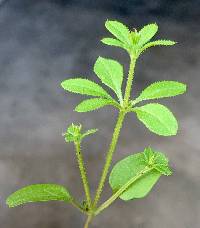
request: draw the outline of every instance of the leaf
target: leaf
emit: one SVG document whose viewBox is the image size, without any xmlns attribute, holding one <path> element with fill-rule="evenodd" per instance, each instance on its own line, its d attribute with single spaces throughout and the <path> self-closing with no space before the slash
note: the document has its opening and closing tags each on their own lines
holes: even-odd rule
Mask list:
<svg viewBox="0 0 200 228">
<path fill-rule="evenodd" d="M 76 126 L 73 122 L 67 129 L 67 131 L 62 135 L 65 137 L 65 141 L 68 142 L 75 142 L 80 140 L 82 135 L 81 132 L 82 126 L 81 124 L 77 125 Z"/>
<path fill-rule="evenodd" d="M 76 105 L 75 111 L 78 112 L 87 112 L 92 111 L 96 109 L 98 109 L 107 105 L 110 105 L 117 106 L 117 102 L 112 101 L 114 100 L 99 98 L 91 98 L 93 99 L 89 99 L 82 101 L 77 107 Z"/>
<path fill-rule="evenodd" d="M 99 78 L 100 78 L 102 82 L 113 90 L 114 90 L 120 100 L 121 102 L 123 98 L 122 97 L 121 87 L 123 78 L 123 66 L 116 61 L 111 59 L 101 58 L 103 57 L 98 57 L 97 61 L 95 63 L 94 67 L 94 71 Z"/>
<path fill-rule="evenodd" d="M 117 21 L 113 21 L 107 20 L 105 24 L 105 27 L 118 39 L 122 42 L 126 44 L 130 45 L 130 41 L 129 37 L 130 33 L 128 28 L 123 24 Z"/>
<path fill-rule="evenodd" d="M 147 165 L 151 164 L 152 160 L 153 158 L 154 160 L 154 152 L 149 146 L 147 149 L 146 147 L 143 153 L 144 159 L 144 160 L 146 164 Z"/>
<path fill-rule="evenodd" d="M 145 165 L 142 161 L 143 156 L 142 153 L 136 153 L 138 154 L 131 155 L 122 160 L 115 165 L 110 175 L 109 181 L 110 185 L 114 192 L 118 190 L 124 185 L 132 178 L 137 176 L 138 175 L 144 170 L 146 166 Z M 143 175 L 137 180 L 128 187 L 120 196 L 121 199 L 126 201 L 129 200 L 136 198 L 142 198 L 146 196 L 151 190 L 158 180 L 160 178 L 161 174 L 160 172 L 154 169 L 150 170 L 147 174 Z"/>
<path fill-rule="evenodd" d="M 82 126 L 81 124 L 77 125 L 76 125 L 72 123 L 67 129 L 65 133 L 61 134 L 65 137 L 65 141 L 68 142 L 81 142 L 82 139 L 91 134 L 93 134 L 99 130 L 97 129 L 90 129 L 88 130 L 84 133 L 80 132 L 82 131 Z"/>
<path fill-rule="evenodd" d="M 89 129 L 91 130 L 87 130 L 84 134 L 83 133 L 81 139 L 82 137 L 82 139 L 87 136 L 95 133 L 99 130 L 97 129 Z"/>
<path fill-rule="evenodd" d="M 7 198 L 6 202 L 9 207 L 15 207 L 24 204 L 32 202 L 39 202 L 56 200 L 59 201 L 64 201 L 69 202 L 72 198 L 67 190 L 63 187 L 59 185 L 53 184 L 34 184 L 36 185 L 31 185 L 23 188 L 17 191 L 12 194 Z"/>
<path fill-rule="evenodd" d="M 149 146 L 147 149 L 146 147 L 143 153 L 144 155 L 144 161 L 147 166 L 152 167 L 161 173 L 161 174 L 166 175 L 168 176 L 172 174 L 172 172 L 168 165 L 169 161 L 167 157 L 162 153 L 161 152 L 153 151 Z"/>
<path fill-rule="evenodd" d="M 131 179 L 134 180 L 123 192 L 119 197 L 123 200 L 127 201 L 136 198 L 141 198 L 145 197 L 156 183 L 160 177 L 162 173 L 154 168 L 155 165 L 159 165 L 154 158 L 159 157 L 165 158 L 167 162 L 166 166 L 170 170 L 168 166 L 168 160 L 165 155 L 159 152 L 154 151 L 150 148 L 146 148 L 144 152 L 138 153 L 127 157 L 118 162 L 114 167 L 110 174 L 109 181 L 111 187 L 115 193 L 122 188 L 127 185 L 127 183 L 131 181 Z M 144 163 L 145 152 L 146 150 L 146 154 L 150 152 L 149 156 L 151 156 L 152 164 Z M 146 169 L 147 171 L 149 167 L 149 171 L 143 174 Z"/>
<path fill-rule="evenodd" d="M 160 104 L 155 103 L 151 103 L 140 107 L 137 107 L 133 108 L 133 111 L 136 112 L 138 119 L 151 131 L 159 135 L 166 136 L 177 135 L 178 125 L 177 121 L 174 116 L 169 109 L 164 106 Z"/>
<path fill-rule="evenodd" d="M 153 41 L 148 43 L 143 46 L 140 52 L 140 54 L 146 50 L 147 49 L 151 47 L 158 46 L 171 46 L 176 44 L 176 43 L 175 41 L 167 40 L 155 40 L 157 41 Z"/>
<path fill-rule="evenodd" d="M 155 167 L 154 168 L 162 174 L 168 176 L 172 174 L 172 172 L 169 168 L 169 167 L 161 165 L 155 165 Z"/>
<path fill-rule="evenodd" d="M 104 38 L 100 41 L 103 43 L 107 45 L 119 47 L 126 49 L 124 44 L 120 41 L 116 39 L 112 38 Z"/>
<path fill-rule="evenodd" d="M 146 43 L 157 33 L 158 29 L 158 28 L 157 24 L 149 24 L 145 26 L 139 31 L 140 38 L 138 44 L 139 46 L 143 46 Z"/>
<path fill-rule="evenodd" d="M 174 81 L 159 81 L 161 82 L 156 82 L 152 84 L 146 88 L 142 91 L 138 98 L 137 97 L 133 103 L 135 104 L 139 102 L 144 100 L 155 99 L 161 98 L 170 97 L 182 94 L 186 91 L 186 85 L 182 83 Z"/>
<path fill-rule="evenodd" d="M 95 83 L 91 81 L 86 79 L 76 78 L 74 79 L 68 79 L 62 82 L 61 85 L 65 90 L 75 93 L 87 95 L 102 97 L 108 98 L 110 99 L 111 97 L 102 87 Z"/>
</svg>

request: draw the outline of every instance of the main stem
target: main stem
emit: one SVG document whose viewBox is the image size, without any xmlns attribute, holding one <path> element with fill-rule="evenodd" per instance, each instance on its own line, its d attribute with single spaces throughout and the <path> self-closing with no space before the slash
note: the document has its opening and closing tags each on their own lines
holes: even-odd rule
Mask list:
<svg viewBox="0 0 200 228">
<path fill-rule="evenodd" d="M 89 227 L 89 223 L 90 223 L 92 219 L 92 215 L 88 215 L 86 222 L 84 226 L 84 228 L 88 228 Z"/>
<path fill-rule="evenodd" d="M 134 80 L 134 72 L 135 68 L 136 58 L 132 56 L 130 56 L 130 66 L 128 76 L 126 87 L 125 91 L 124 100 L 124 105 L 127 106 L 128 104 L 131 93 L 133 78 Z"/>
<path fill-rule="evenodd" d="M 77 158 L 80 171 L 81 177 L 83 184 L 84 188 L 87 201 L 87 203 L 89 207 L 90 210 L 92 205 L 91 199 L 90 190 L 87 177 L 86 172 L 85 165 L 84 167 L 83 155 L 82 157 L 80 142 L 78 141 L 79 142 L 75 142 L 76 154 Z"/>
<path fill-rule="evenodd" d="M 116 125 L 114 131 L 111 143 L 108 150 L 105 163 L 101 177 L 96 193 L 93 205 L 93 208 L 95 208 L 100 198 L 100 196 L 102 192 L 107 175 L 110 167 L 110 165 L 112 161 L 113 154 L 115 150 L 116 146 L 119 136 L 123 121 L 124 121 L 125 114 L 124 112 L 120 112 L 118 117 Z"/>
<path fill-rule="evenodd" d="M 94 210 L 100 198 L 105 182 L 112 160 L 113 155 L 115 151 L 116 145 L 117 144 L 120 132 L 126 113 L 126 109 L 128 105 L 131 91 L 133 78 L 134 78 L 135 58 L 134 59 L 131 55 L 131 59 L 128 77 L 126 86 L 124 99 L 123 106 L 123 107 L 119 114 L 116 125 L 114 131 L 110 146 L 109 145 L 109 150 L 108 150 L 104 167 L 102 173 L 101 177 L 96 193 L 93 205 L 93 208 Z"/>
</svg>

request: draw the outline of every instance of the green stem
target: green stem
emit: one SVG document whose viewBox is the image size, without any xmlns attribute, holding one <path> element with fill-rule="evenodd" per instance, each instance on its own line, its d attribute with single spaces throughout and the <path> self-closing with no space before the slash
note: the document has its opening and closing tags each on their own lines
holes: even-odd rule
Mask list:
<svg viewBox="0 0 200 228">
<path fill-rule="evenodd" d="M 107 153 L 105 164 L 103 169 L 101 177 L 96 193 L 93 205 L 93 208 L 95 208 L 100 198 L 100 196 L 102 192 L 105 182 L 107 176 L 112 160 L 113 154 L 115 150 L 116 146 L 119 136 L 123 121 L 124 121 L 125 113 L 126 112 L 120 112 L 118 117 L 116 125 L 114 131 L 111 143 L 109 147 L 109 149 Z"/>
<path fill-rule="evenodd" d="M 83 183 L 84 188 L 87 201 L 89 208 L 90 210 L 91 208 L 91 204 L 92 206 L 90 191 L 87 177 L 86 173 L 85 164 L 84 166 L 83 155 L 82 157 L 80 142 L 78 141 L 79 142 L 75 142 L 76 154 L 77 158 L 80 171 L 81 178 Z"/>
<path fill-rule="evenodd" d="M 141 177 L 151 170 L 152 170 L 152 168 L 146 167 L 145 167 L 143 171 L 142 171 L 137 175 L 133 177 L 124 185 L 117 191 L 106 201 L 96 210 L 94 214 L 95 216 L 101 212 L 103 210 L 112 204 L 126 189 Z"/>
<path fill-rule="evenodd" d="M 130 65 L 127 82 L 125 92 L 123 108 L 125 108 L 120 111 L 118 118 L 114 131 L 111 143 L 108 151 L 107 154 L 105 163 L 101 177 L 96 193 L 93 205 L 93 209 L 95 208 L 100 198 L 105 182 L 112 160 L 113 154 L 115 150 L 116 146 L 119 137 L 120 131 L 124 120 L 125 114 L 126 116 L 126 111 L 125 111 L 128 105 L 131 91 L 133 78 L 134 78 L 134 72 L 136 59 L 134 57 L 130 56 L 131 60 Z"/>
<path fill-rule="evenodd" d="M 105 182 L 107 176 L 112 160 L 113 154 L 115 150 L 116 146 L 119 137 L 120 131 L 124 120 L 125 114 L 126 116 L 126 111 L 124 111 L 128 105 L 131 91 L 133 78 L 134 78 L 134 72 L 136 59 L 134 57 L 130 56 L 131 60 L 130 65 L 127 82 L 125 91 L 124 102 L 123 106 L 124 110 L 121 110 L 119 114 L 118 118 L 114 131 L 111 143 L 109 149 L 107 153 L 106 160 L 101 177 L 96 193 L 93 205 L 93 208 L 95 208 L 100 198 Z"/>
<path fill-rule="evenodd" d="M 79 203 L 74 199 L 72 199 L 71 202 L 72 205 L 76 208 L 83 213 L 87 214 L 87 212 L 83 210 Z"/>
<path fill-rule="evenodd" d="M 128 76 L 126 87 L 125 91 L 124 100 L 124 105 L 127 106 L 128 104 L 131 93 L 132 84 L 134 77 L 134 72 L 136 60 L 134 57 L 130 56 L 131 61 L 130 62 L 130 66 Z"/>
<path fill-rule="evenodd" d="M 89 215 L 87 218 L 86 222 L 84 226 L 84 228 L 88 228 L 89 227 L 89 223 L 90 223 L 92 219 L 92 215 Z"/>
</svg>

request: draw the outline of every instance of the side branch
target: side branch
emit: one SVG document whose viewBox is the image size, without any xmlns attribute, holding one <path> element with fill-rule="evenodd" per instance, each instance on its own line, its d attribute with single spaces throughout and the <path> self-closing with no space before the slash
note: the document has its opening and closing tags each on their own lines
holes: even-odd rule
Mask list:
<svg viewBox="0 0 200 228">
<path fill-rule="evenodd" d="M 92 205 L 91 199 L 90 190 L 87 177 L 86 172 L 85 165 L 84 167 L 83 155 L 82 157 L 80 142 L 75 142 L 76 154 L 77 158 L 80 171 L 81 178 L 83 183 L 84 188 L 87 201 L 89 208 L 90 209 L 91 209 L 91 205 Z"/>
<path fill-rule="evenodd" d="M 112 204 L 126 189 L 136 181 L 140 178 L 147 173 L 153 169 L 151 168 L 147 167 L 142 171 L 132 178 L 124 185 L 117 191 L 106 201 L 98 208 L 97 209 L 95 212 L 95 216 L 101 212 L 103 210 Z"/>
</svg>

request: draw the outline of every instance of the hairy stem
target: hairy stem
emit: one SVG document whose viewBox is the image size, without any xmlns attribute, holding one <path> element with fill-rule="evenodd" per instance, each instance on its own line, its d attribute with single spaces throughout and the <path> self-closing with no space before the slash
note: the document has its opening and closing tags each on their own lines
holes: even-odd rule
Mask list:
<svg viewBox="0 0 200 228">
<path fill-rule="evenodd" d="M 80 171 L 81 178 L 83 183 L 84 188 L 87 201 L 87 203 L 89 207 L 90 210 L 91 208 L 91 204 L 92 206 L 91 199 L 90 190 L 87 177 L 86 173 L 85 164 L 84 166 L 83 155 L 82 157 L 80 142 L 75 142 L 76 154 L 77 158 Z"/>
<path fill-rule="evenodd" d="M 125 113 L 126 112 L 120 112 L 118 117 L 116 125 L 114 131 L 111 143 L 109 147 L 109 149 L 107 153 L 105 164 L 103 169 L 101 177 L 96 193 L 93 205 L 93 208 L 95 208 L 100 198 L 100 196 L 102 192 L 105 182 L 107 176 L 112 160 L 113 154 L 115 150 L 116 146 L 119 136 L 123 121 L 124 121 Z"/>
<path fill-rule="evenodd" d="M 92 215 L 88 215 L 86 222 L 84 226 L 84 228 L 88 228 L 89 227 L 89 223 L 90 223 L 92 219 Z"/>
<path fill-rule="evenodd" d="M 126 189 L 136 181 L 151 170 L 153 168 L 145 167 L 143 171 L 142 171 L 137 175 L 133 177 L 117 191 L 106 201 L 96 210 L 94 214 L 96 215 L 100 213 L 103 210 L 112 204 Z"/>
<path fill-rule="evenodd" d="M 125 91 L 124 100 L 124 104 L 125 106 L 128 105 L 129 100 L 131 93 L 132 84 L 134 77 L 134 72 L 136 60 L 134 57 L 130 56 L 131 61 L 130 62 L 130 66 L 128 76 L 126 87 Z"/>
<path fill-rule="evenodd" d="M 126 113 L 123 109 L 123 111 L 120 111 L 116 125 L 114 131 L 111 143 L 108 151 L 107 154 L 105 163 L 101 177 L 96 193 L 93 205 L 93 209 L 95 208 L 100 198 L 105 182 L 112 160 L 113 154 L 115 150 L 116 146 L 119 136 L 120 132 Z M 134 57 L 130 56 L 131 62 L 130 60 L 130 65 L 127 82 L 125 92 L 123 108 L 124 107 L 126 108 L 128 105 L 131 91 L 133 78 L 134 78 L 134 72 L 136 59 Z"/>
</svg>

